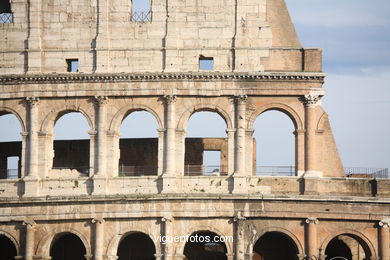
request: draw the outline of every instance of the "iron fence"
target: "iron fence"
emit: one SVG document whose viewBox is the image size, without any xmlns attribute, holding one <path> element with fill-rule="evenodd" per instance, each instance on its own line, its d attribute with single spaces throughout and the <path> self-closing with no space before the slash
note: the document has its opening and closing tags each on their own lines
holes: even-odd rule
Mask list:
<svg viewBox="0 0 390 260">
<path fill-rule="evenodd" d="M 138 22 L 142 23 L 151 22 L 152 18 L 152 12 L 150 11 L 133 11 L 131 15 L 131 21 L 134 22 Z"/>
<path fill-rule="evenodd" d="M 226 166 L 218 165 L 185 165 L 184 170 L 184 175 L 187 176 L 216 176 L 227 175 Z"/>
<path fill-rule="evenodd" d="M 388 168 L 374 168 L 356 167 L 345 167 L 344 170 L 347 177 L 351 177 L 370 178 L 390 178 Z"/>
<path fill-rule="evenodd" d="M 158 167 L 156 166 L 125 166 L 121 165 L 123 166 L 119 166 L 119 176 L 156 176 L 158 172 Z"/>
<path fill-rule="evenodd" d="M 0 13 L 0 23 L 12 23 L 13 21 L 13 14 L 11 13 Z"/>
<path fill-rule="evenodd" d="M 257 166 L 256 169 L 256 175 L 259 176 L 295 176 L 296 174 L 295 166 Z"/>
</svg>

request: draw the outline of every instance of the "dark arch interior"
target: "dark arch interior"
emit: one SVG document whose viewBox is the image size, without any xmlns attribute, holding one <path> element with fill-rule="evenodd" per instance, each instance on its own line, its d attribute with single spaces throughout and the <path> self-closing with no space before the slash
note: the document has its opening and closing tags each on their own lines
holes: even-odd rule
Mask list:
<svg viewBox="0 0 390 260">
<path fill-rule="evenodd" d="M 9 260 L 14 259 L 14 258 L 17 254 L 16 248 L 12 241 L 7 237 L 4 235 L 0 235 L 0 260 Z"/>
<path fill-rule="evenodd" d="M 83 260 L 85 259 L 86 251 L 85 247 L 83 243 L 79 237 L 73 234 L 68 233 L 62 235 L 57 239 L 53 241 L 50 252 L 50 256 L 52 257 L 52 260 Z"/>
<path fill-rule="evenodd" d="M 326 260 L 335 259 L 345 259 L 352 260 L 352 258 L 362 260 L 370 259 L 371 257 L 370 251 L 368 247 L 363 240 L 358 237 L 352 235 L 344 234 L 336 237 L 331 240 L 327 246 L 325 252 Z"/>
<path fill-rule="evenodd" d="M 156 250 L 154 243 L 151 238 L 147 235 L 143 233 L 138 232 L 127 235 L 125 238 L 123 238 L 119 245 L 117 255 L 119 260 L 156 260 L 155 256 Z"/>
<path fill-rule="evenodd" d="M 199 232 L 192 235 L 189 239 L 185 246 L 184 250 L 185 260 L 227 260 L 226 256 L 227 250 L 225 243 L 221 242 L 213 243 L 215 237 L 219 236 L 212 232 Z M 193 237 L 193 240 L 190 239 Z M 204 241 L 201 240 L 204 238 Z"/>
<path fill-rule="evenodd" d="M 252 260 L 298 260 L 298 250 L 294 242 L 286 235 L 279 232 L 268 232 L 262 236 L 256 243 L 253 250 L 254 255 Z"/>
</svg>

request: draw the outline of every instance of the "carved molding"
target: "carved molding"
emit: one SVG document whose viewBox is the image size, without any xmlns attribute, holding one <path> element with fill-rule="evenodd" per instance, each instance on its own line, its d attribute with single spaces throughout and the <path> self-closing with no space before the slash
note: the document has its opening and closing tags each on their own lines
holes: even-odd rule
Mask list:
<svg viewBox="0 0 390 260">
<path fill-rule="evenodd" d="M 207 80 L 235 80 L 239 81 L 243 80 L 262 81 L 306 81 L 308 80 L 323 81 L 326 75 L 322 73 L 269 73 L 265 72 L 261 73 L 232 73 L 228 72 L 199 73 L 142 73 L 138 74 L 134 73 L 106 74 L 68 74 L 24 75 L 4 75 L 0 77 L 0 84 L 19 84 L 54 83 L 65 83 L 78 82 L 89 83 L 93 82 L 106 83 L 110 82 L 151 81 L 194 80 L 194 81 L 198 80 L 202 81 Z"/>
<path fill-rule="evenodd" d="M 235 96 L 234 99 L 237 104 L 244 105 L 247 103 L 248 99 L 247 95 L 237 95 L 239 96 Z"/>
<path fill-rule="evenodd" d="M 102 224 L 106 221 L 102 218 L 95 218 L 90 221 L 94 224 Z"/>
</svg>

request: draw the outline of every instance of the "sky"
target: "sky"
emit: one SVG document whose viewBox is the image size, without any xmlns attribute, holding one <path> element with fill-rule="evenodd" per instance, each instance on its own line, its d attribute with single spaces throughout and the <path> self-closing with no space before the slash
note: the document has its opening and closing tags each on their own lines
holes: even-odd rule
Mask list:
<svg viewBox="0 0 390 260">
<path fill-rule="evenodd" d="M 390 26 L 390 1 L 384 0 L 286 0 L 293 21 L 303 46 L 308 47 L 319 47 L 323 49 L 324 70 L 327 74 L 325 85 L 326 95 L 323 100 L 323 105 L 329 116 L 333 131 L 344 166 L 379 167 L 390 168 Z"/>
<path fill-rule="evenodd" d="M 323 100 L 323 105 L 329 116 L 336 141 L 344 166 L 349 167 L 361 167 L 390 168 L 390 14 L 390 0 L 285 0 L 303 47 L 319 47 L 323 49 L 324 71 L 327 75 L 325 85 L 326 94 Z M 289 166 L 294 164 L 294 146 L 293 127 L 291 121 L 282 113 L 273 111 L 262 114 L 256 121 L 254 137 L 257 143 L 257 165 L 270 165 Z M 204 112 L 192 116 L 187 129 L 187 137 L 226 137 L 224 121 L 216 114 Z M 157 137 L 157 125 L 152 116 L 139 113 L 135 113 L 127 117 L 122 126 L 122 137 Z M 57 139 L 88 138 L 88 126 L 79 114 L 70 114 L 58 121 L 55 131 Z M 6 115 L 0 118 L 13 125 L 10 131 L 0 127 L 0 141 L 11 140 L 20 140 L 20 134 L 12 129 L 18 129 L 18 122 Z M 82 129 L 82 134 L 66 126 L 77 121 L 78 129 Z M 214 164 L 218 161 L 215 157 L 207 160 L 207 164 Z"/>
</svg>

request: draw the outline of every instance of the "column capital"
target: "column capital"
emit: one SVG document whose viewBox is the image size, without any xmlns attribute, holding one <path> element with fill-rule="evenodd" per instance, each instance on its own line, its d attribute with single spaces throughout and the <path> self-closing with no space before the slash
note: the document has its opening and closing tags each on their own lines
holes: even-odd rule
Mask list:
<svg viewBox="0 0 390 260">
<path fill-rule="evenodd" d="M 316 218 L 310 218 L 312 217 L 308 218 L 305 220 L 305 223 L 310 224 L 318 224 L 319 222 L 320 221 Z"/>
<path fill-rule="evenodd" d="M 235 104 L 244 105 L 247 103 L 248 99 L 247 95 L 237 95 L 235 96 L 234 97 L 234 101 L 237 103 Z"/>
<path fill-rule="evenodd" d="M 102 218 L 94 218 L 90 221 L 94 224 L 102 224 L 106 221 Z"/>
<path fill-rule="evenodd" d="M 382 220 L 379 222 L 379 226 L 383 228 L 390 228 L 390 219 L 384 219 L 386 220 Z"/>
<path fill-rule="evenodd" d="M 30 219 L 25 219 L 24 221 L 23 219 L 22 225 L 27 227 L 28 228 L 32 228 L 36 226 L 36 222 L 34 220 Z"/>
<path fill-rule="evenodd" d="M 323 95 L 315 94 L 306 94 L 308 95 L 304 95 L 302 99 L 306 107 L 313 107 L 319 104 L 319 102 L 321 99 Z"/>
<path fill-rule="evenodd" d="M 26 97 L 26 100 L 30 106 L 30 107 L 34 107 L 39 105 L 39 101 L 40 101 L 39 97 Z"/>
<path fill-rule="evenodd" d="M 172 217 L 174 216 L 163 216 L 165 217 L 161 217 L 161 222 L 172 222 L 174 218 Z"/>
<path fill-rule="evenodd" d="M 107 96 L 95 96 L 94 99 L 96 103 L 100 106 L 102 106 L 106 104 L 107 104 L 107 103 L 109 99 Z"/>
<path fill-rule="evenodd" d="M 241 211 L 238 211 L 236 215 L 233 219 L 234 222 L 243 221 L 247 220 L 246 219 L 244 216 L 243 217 Z"/>
<path fill-rule="evenodd" d="M 167 104 L 171 104 L 177 101 L 177 96 L 175 95 L 164 95 L 164 99 L 166 103 Z"/>
</svg>

